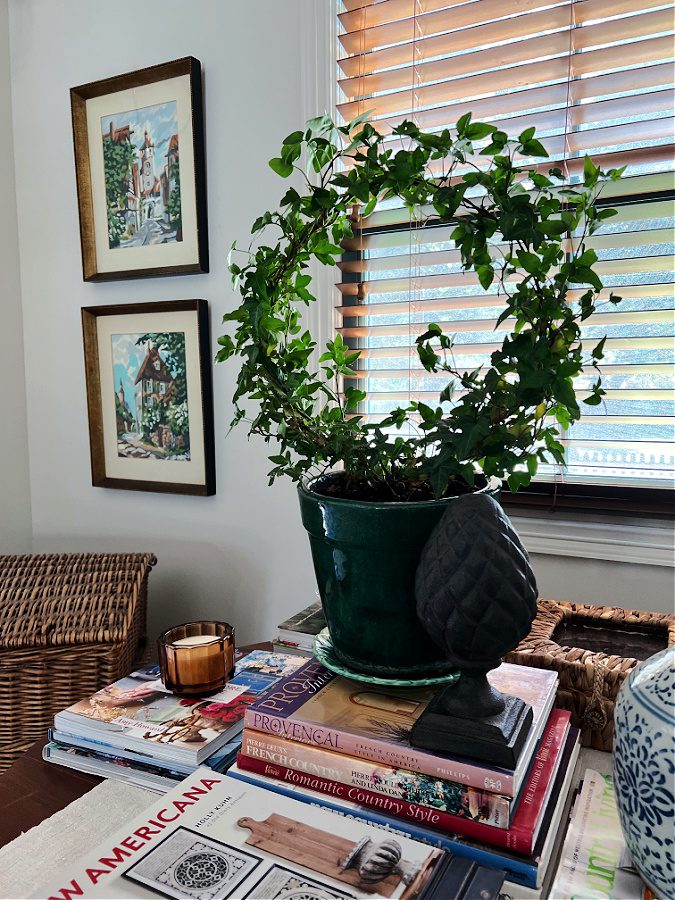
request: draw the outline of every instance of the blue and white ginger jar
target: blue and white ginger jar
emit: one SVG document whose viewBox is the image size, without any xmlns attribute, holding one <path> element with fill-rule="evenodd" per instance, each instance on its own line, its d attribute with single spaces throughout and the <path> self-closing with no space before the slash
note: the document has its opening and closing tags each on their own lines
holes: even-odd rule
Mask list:
<svg viewBox="0 0 675 900">
<path fill-rule="evenodd" d="M 624 837 L 635 864 L 644 881 L 661 900 L 674 900 L 675 891 L 675 647 L 669 647 L 646 660 L 634 669 L 623 684 L 616 701 L 614 715 L 614 781 L 618 808 Z"/>
</svg>

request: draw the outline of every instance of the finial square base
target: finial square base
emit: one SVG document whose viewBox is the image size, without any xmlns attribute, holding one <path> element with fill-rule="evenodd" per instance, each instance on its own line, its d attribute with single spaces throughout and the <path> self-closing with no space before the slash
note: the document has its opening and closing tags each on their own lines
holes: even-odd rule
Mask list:
<svg viewBox="0 0 675 900">
<path fill-rule="evenodd" d="M 532 707 L 517 697 L 507 696 L 504 710 L 496 715 L 482 718 L 471 718 L 452 715 L 446 712 L 438 695 L 414 724 L 410 737 L 411 744 L 418 748 L 428 750 L 442 756 L 460 756 L 514 770 L 533 721 Z"/>
</svg>

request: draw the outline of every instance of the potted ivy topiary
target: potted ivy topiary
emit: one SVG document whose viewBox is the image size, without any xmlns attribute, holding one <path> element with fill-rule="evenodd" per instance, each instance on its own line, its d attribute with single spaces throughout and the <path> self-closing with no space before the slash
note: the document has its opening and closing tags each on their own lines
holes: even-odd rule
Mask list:
<svg viewBox="0 0 675 900">
<path fill-rule="evenodd" d="M 620 179 L 621 170 L 602 171 L 586 157 L 582 184 L 569 186 L 559 169 L 520 161 L 547 157 L 532 127 L 513 139 L 493 125 L 474 121 L 467 113 L 452 132 L 426 133 L 409 121 L 394 129 L 404 148 L 395 150 L 363 117 L 339 128 L 327 116 L 309 121 L 305 129 L 289 135 L 270 167 L 285 179 L 300 170 L 302 190 L 290 186 L 276 211 L 264 213 L 252 226 L 254 236 L 271 229 L 275 237 L 248 250 L 242 263 L 230 258 L 230 270 L 243 302 L 223 318 L 237 328 L 219 339 L 218 361 L 240 356 L 233 425 L 246 420 L 250 433 L 278 442 L 269 481 L 286 474 L 298 483 L 302 520 L 309 533 L 318 584 L 335 652 L 343 664 L 358 672 L 405 677 L 445 673 L 448 665 L 417 620 L 413 587 L 420 550 L 447 507 L 469 492 L 495 490 L 504 479 L 512 491 L 529 483 L 541 461 L 565 462 L 558 426 L 568 427 L 581 416 L 573 381 L 588 365 L 598 369 L 605 340 L 584 353 L 580 326 L 596 309 L 603 286 L 593 267 L 598 257 L 586 241 L 614 211 L 595 206 L 604 181 Z M 462 372 L 452 357 L 452 337 L 434 323 L 416 340 L 423 369 L 449 378 L 435 408 L 417 401 L 395 409 L 377 424 L 357 414 L 365 393 L 353 387 L 340 391 L 360 355 L 337 334 L 313 366 L 314 339 L 301 325 L 301 308 L 315 301 L 308 269 L 313 260 L 333 266 L 344 239 L 352 234 L 356 206 L 365 219 L 379 201 L 399 197 L 422 227 L 427 218 L 455 226 L 452 234 L 464 270 L 473 270 L 484 291 L 496 283 L 502 311 L 496 324 L 509 323 L 512 328 L 485 368 Z M 597 406 L 604 394 L 599 376 L 583 402 Z M 296 165 L 304 153 L 312 180 Z M 250 418 L 241 403 L 247 398 L 256 404 Z"/>
</svg>

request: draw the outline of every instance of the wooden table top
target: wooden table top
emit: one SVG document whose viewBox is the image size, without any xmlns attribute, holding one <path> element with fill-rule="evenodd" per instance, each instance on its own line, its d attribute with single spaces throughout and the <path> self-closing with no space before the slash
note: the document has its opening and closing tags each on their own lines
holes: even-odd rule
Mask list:
<svg viewBox="0 0 675 900">
<path fill-rule="evenodd" d="M 4 845 L 86 793 L 103 780 L 97 777 L 46 762 L 42 758 L 43 743 L 38 742 L 22 754 L 0 778 L 0 847 Z"/>
<path fill-rule="evenodd" d="M 104 779 L 42 760 L 43 743 L 38 742 L 22 754 L 0 778 L 0 847 L 4 845 L 82 796 Z M 271 643 L 260 643 L 243 647 L 244 651 L 256 649 L 271 650 Z"/>
</svg>

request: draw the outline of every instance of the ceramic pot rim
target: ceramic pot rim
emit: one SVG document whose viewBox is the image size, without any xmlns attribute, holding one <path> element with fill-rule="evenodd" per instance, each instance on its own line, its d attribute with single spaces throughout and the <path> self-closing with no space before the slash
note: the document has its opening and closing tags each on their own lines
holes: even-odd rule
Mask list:
<svg viewBox="0 0 675 900">
<path fill-rule="evenodd" d="M 372 510 L 400 510 L 404 508 L 419 509 L 435 508 L 442 505 L 446 505 L 463 497 L 479 494 L 491 494 L 498 493 L 501 487 L 501 480 L 495 477 L 489 478 L 486 486 L 470 494 L 465 494 L 449 497 L 423 501 L 401 501 L 379 502 L 333 497 L 318 493 L 312 490 L 312 486 L 321 478 L 334 473 L 330 473 L 299 481 L 297 487 L 298 493 L 314 501 L 324 502 L 343 507 L 353 507 Z"/>
</svg>

